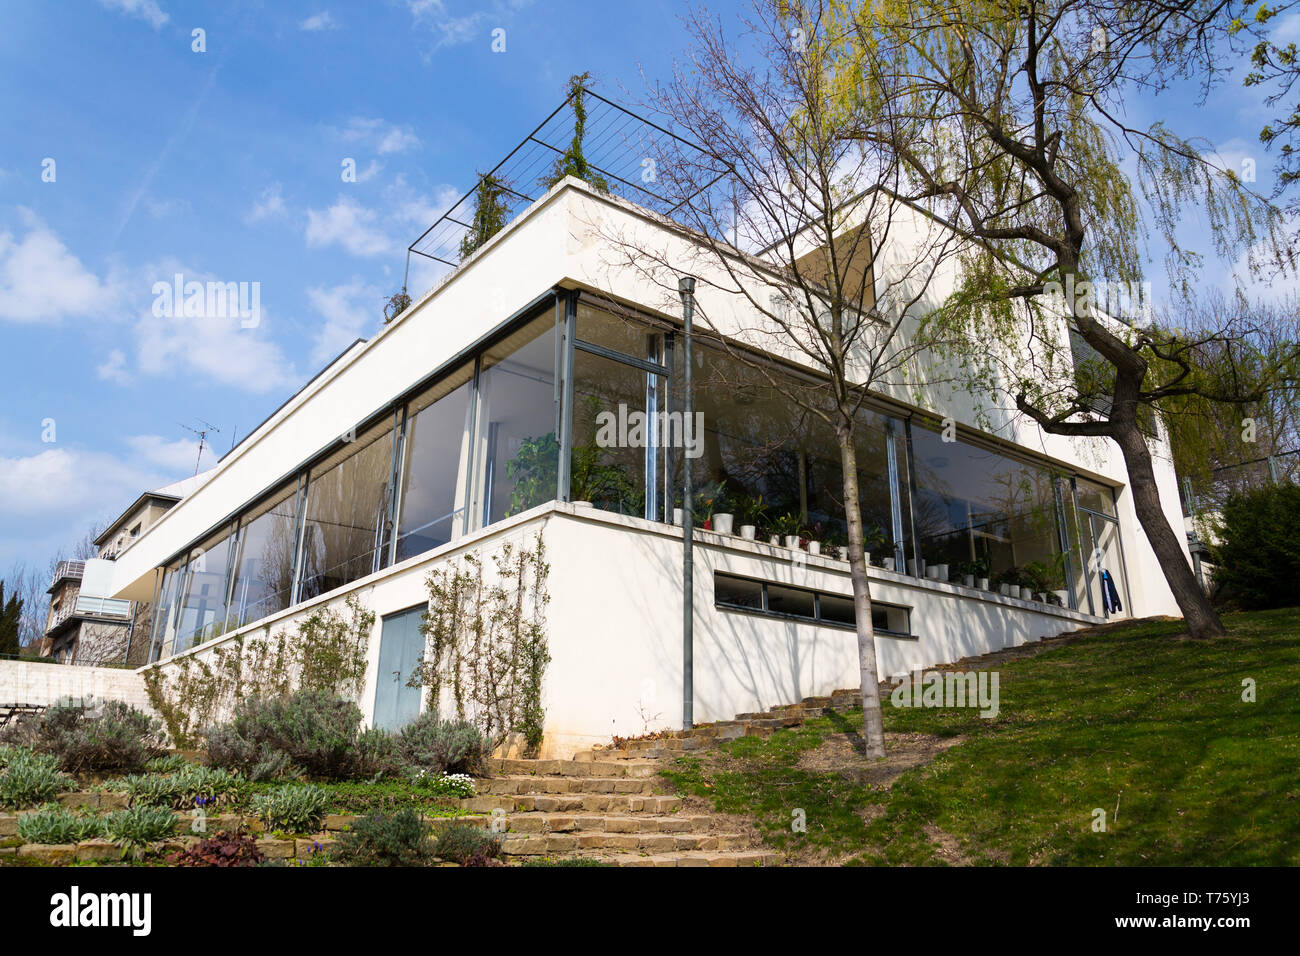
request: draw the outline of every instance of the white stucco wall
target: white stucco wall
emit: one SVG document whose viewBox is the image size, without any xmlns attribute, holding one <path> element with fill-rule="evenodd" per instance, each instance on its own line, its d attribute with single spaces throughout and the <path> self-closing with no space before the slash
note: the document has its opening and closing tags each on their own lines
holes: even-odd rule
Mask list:
<svg viewBox="0 0 1300 956">
<path fill-rule="evenodd" d="M 546 715 L 544 756 L 566 756 L 619 737 L 682 725 L 681 529 L 554 502 L 394 567 L 188 652 L 205 657 L 239 633 L 293 628 L 298 620 L 324 604 L 338 608 L 350 593 L 377 614 L 368 649 L 366 685 L 359 704 L 368 721 L 373 717 L 383 616 L 428 602 L 425 579 L 430 569 L 475 549 L 488 555 L 507 540 L 525 544 L 541 533 L 551 565 L 547 626 L 550 655 L 543 692 Z M 714 605 L 713 571 L 722 571 L 850 596 L 848 564 L 813 556 L 796 566 L 792 551 L 700 530 L 695 551 L 695 722 L 715 721 L 859 684 L 855 632 L 717 609 Z M 1087 615 L 872 569 L 872 590 L 876 601 L 911 607 L 914 640 L 877 636 L 880 674 L 888 676 L 1020 644 L 1098 621 Z M 179 657 L 158 665 L 165 673 L 175 667 Z"/>
<path fill-rule="evenodd" d="M 138 671 L 114 668 L 52 664 L 24 661 L 0 660 L 0 703 L 41 704 L 49 705 L 64 697 L 72 697 L 77 699 L 92 698 L 100 701 L 119 700 L 152 714 L 143 679 Z"/>
</svg>

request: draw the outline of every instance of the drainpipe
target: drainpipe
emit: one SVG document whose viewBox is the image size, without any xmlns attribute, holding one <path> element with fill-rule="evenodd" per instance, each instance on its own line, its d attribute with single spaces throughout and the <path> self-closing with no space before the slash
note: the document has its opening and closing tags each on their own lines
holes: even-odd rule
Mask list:
<svg viewBox="0 0 1300 956">
<path fill-rule="evenodd" d="M 683 519 L 683 729 L 688 730 L 693 727 L 693 516 L 691 461 L 686 453 L 692 444 L 687 440 L 694 423 L 692 381 L 693 366 L 692 341 L 693 296 L 695 281 L 693 277 L 680 277 L 679 292 L 683 304 L 684 332 L 684 396 L 682 437 L 684 446 L 682 455 L 684 476 Z"/>
</svg>

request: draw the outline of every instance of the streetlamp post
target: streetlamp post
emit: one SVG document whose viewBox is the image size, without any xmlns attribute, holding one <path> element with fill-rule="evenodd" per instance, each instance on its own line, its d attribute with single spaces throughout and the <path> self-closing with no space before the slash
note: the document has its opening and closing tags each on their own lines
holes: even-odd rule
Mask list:
<svg viewBox="0 0 1300 956">
<path fill-rule="evenodd" d="M 679 277 L 679 293 L 682 301 L 684 321 L 684 400 L 682 429 L 684 490 L 683 501 L 683 729 L 690 730 L 693 726 L 693 528 L 692 471 L 687 449 L 693 447 L 690 432 L 694 421 L 692 379 L 693 368 L 692 345 L 692 328 L 695 280 L 692 276 Z"/>
</svg>

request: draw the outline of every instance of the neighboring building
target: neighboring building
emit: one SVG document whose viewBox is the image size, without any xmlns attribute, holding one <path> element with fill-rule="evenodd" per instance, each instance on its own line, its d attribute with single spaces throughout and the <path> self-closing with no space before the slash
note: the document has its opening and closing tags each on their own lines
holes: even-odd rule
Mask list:
<svg viewBox="0 0 1300 956">
<path fill-rule="evenodd" d="M 151 604 L 150 660 L 169 670 L 181 654 L 204 655 L 240 634 L 290 627 L 313 610 L 354 595 L 376 614 L 361 708 L 368 719 L 391 726 L 421 709 L 421 692 L 403 680 L 424 650 L 417 623 L 428 604 L 427 575 L 463 555 L 541 536 L 551 566 L 547 620 L 551 661 L 545 675 L 546 754 L 560 755 L 648 729 L 682 726 L 682 530 L 671 522 L 684 464 L 690 460 L 697 488 L 716 482 L 735 503 L 753 497 L 798 512 L 832 542 L 842 531 L 838 454 L 832 434 L 763 391 L 758 374 L 720 349 L 697 342 L 696 401 L 706 429 L 697 459 L 657 440 L 610 445 L 596 438 L 601 412 L 657 413 L 679 408 L 681 328 L 678 298 L 618 261 L 605 236 L 620 230 L 632 247 L 660 249 L 698 276 L 700 308 L 723 331 L 746 327 L 743 299 L 719 292 L 688 237 L 648 211 L 571 178 L 561 181 L 372 339 L 354 344 L 228 453 L 204 482 L 116 552 L 109 598 Z M 859 456 L 866 522 L 882 529 L 870 571 L 881 674 L 894 675 L 1105 620 L 1102 571 L 1114 578 L 1125 616 L 1179 613 L 1138 524 L 1121 457 L 1107 441 L 1054 436 L 1009 413 L 993 435 L 978 429 L 974 402 L 934 401 L 959 423 L 955 443 L 928 427 L 908 388 L 876 395 L 863 415 Z M 714 721 L 859 683 L 848 562 L 702 529 L 695 549 L 694 718 Z M 1057 586 L 1028 600 L 964 584 L 976 561 L 990 579 L 1032 561 L 1058 570 Z M 1155 465 L 1171 523 L 1180 520 L 1175 476 L 1165 455 Z M 770 375 L 812 374 L 773 356 Z"/>
<path fill-rule="evenodd" d="M 147 633 L 152 617 L 150 603 L 85 595 L 81 593 L 86 561 L 59 561 L 49 591 L 51 598 L 46 627 L 38 648 L 40 655 L 60 663 L 90 665 L 119 664 L 144 664 L 149 660 Z M 143 494 L 94 540 L 98 558 L 113 561 L 186 494 L 203 483 L 208 472 Z"/>
</svg>

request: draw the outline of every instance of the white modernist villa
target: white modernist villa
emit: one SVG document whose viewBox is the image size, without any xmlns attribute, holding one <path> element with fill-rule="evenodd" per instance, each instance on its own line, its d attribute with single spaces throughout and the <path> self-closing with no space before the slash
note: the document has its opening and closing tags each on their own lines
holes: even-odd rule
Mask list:
<svg viewBox="0 0 1300 956">
<path fill-rule="evenodd" d="M 697 458 L 653 441 L 606 448 L 593 440 L 602 410 L 666 411 L 679 399 L 681 304 L 637 270 L 612 264 L 606 237 L 612 228 L 693 262 L 688 237 L 645 209 L 566 177 L 370 340 L 356 342 L 224 457 L 206 482 L 115 555 L 103 596 L 152 603 L 150 666 L 170 668 L 184 655 L 205 655 L 241 633 L 284 627 L 353 595 L 376 615 L 360 707 L 374 724 L 397 727 L 424 707 L 421 691 L 405 680 L 425 649 L 418 622 L 428 606 L 427 575 L 459 557 L 541 537 L 550 563 L 543 755 L 560 756 L 623 736 L 682 725 L 683 529 L 672 522 L 686 460 L 696 483 L 746 525 L 742 503 L 761 497 L 775 515 L 792 512 L 826 544 L 818 555 L 715 529 L 694 532 L 694 720 L 711 721 L 859 684 L 849 569 L 834 546 L 842 532 L 839 461 L 833 434 L 747 381 L 730 352 L 696 342 L 695 401 L 705 429 Z M 1009 416 L 994 436 L 977 428 L 975 412 L 945 407 L 958 424 L 957 441 L 944 441 L 921 406 L 881 393 L 863 414 L 859 458 L 864 517 L 878 528 L 870 572 L 881 675 L 895 675 L 1103 621 L 1109 616 L 1179 613 L 1136 519 L 1120 456 L 1101 441 L 1057 437 Z M 699 306 L 723 332 L 744 299 L 721 292 L 697 271 Z M 1167 455 L 1157 456 L 1159 483 L 1173 525 L 1180 520 L 1175 476 Z M 1053 577 L 1035 593 L 1009 585 L 1006 572 L 1032 563 Z M 1107 600 L 1103 571 L 1113 580 L 1122 611 Z"/>
</svg>

